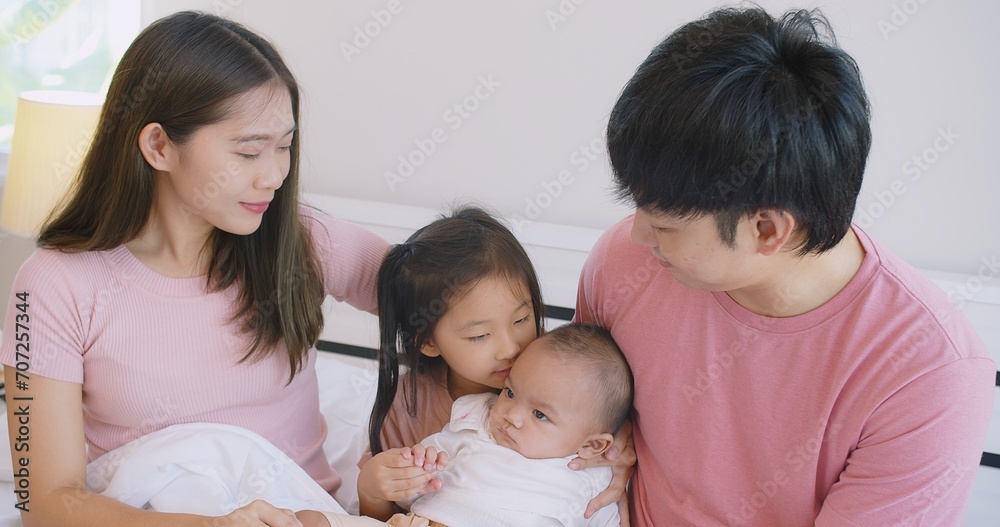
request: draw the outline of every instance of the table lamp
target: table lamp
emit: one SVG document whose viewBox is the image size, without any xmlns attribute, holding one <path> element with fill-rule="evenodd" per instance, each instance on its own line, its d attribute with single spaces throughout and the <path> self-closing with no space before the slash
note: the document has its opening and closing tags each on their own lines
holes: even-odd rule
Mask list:
<svg viewBox="0 0 1000 527">
<path fill-rule="evenodd" d="M 0 209 L 0 225 L 10 232 L 29 237 L 37 236 L 43 222 L 60 200 L 77 173 L 93 138 L 104 96 L 91 93 L 45 90 L 24 92 L 19 97 L 16 110 L 7 177 Z"/>
</svg>

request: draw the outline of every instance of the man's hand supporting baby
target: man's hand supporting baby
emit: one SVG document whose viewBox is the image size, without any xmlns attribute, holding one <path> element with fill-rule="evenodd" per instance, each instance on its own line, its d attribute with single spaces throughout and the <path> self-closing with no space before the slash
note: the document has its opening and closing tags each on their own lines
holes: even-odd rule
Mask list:
<svg viewBox="0 0 1000 527">
<path fill-rule="evenodd" d="M 615 435 L 613 444 L 602 456 L 586 459 L 578 457 L 570 462 L 568 466 L 574 470 L 602 466 L 610 466 L 612 470 L 612 479 L 608 488 L 590 501 L 585 512 L 585 517 L 589 518 L 603 507 L 617 501 L 619 509 L 620 527 L 629 527 L 629 517 L 627 485 L 633 473 L 637 457 L 633 442 L 631 422 L 627 419 Z"/>
</svg>

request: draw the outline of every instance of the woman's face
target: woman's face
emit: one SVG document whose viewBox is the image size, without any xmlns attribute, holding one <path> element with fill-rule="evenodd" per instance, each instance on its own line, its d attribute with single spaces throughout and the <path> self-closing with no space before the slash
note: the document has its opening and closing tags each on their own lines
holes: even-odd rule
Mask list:
<svg viewBox="0 0 1000 527">
<path fill-rule="evenodd" d="M 171 213 L 193 228 L 210 226 L 235 234 L 250 234 L 257 230 L 276 192 L 290 172 L 290 148 L 296 128 L 289 92 L 283 87 L 266 85 L 254 89 L 236 98 L 226 118 L 220 122 L 200 127 L 184 145 L 173 145 L 177 152 L 177 161 L 171 170 L 157 175 L 163 179 L 158 186 L 160 213 Z"/>
</svg>

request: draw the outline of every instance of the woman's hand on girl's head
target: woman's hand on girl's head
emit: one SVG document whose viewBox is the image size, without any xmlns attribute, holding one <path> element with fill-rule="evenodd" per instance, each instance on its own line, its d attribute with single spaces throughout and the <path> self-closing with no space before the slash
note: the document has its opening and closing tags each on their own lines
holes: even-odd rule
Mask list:
<svg viewBox="0 0 1000 527">
<path fill-rule="evenodd" d="M 618 503 L 621 526 L 628 527 L 629 523 L 627 492 L 627 485 L 632 475 L 637 458 L 633 442 L 631 421 L 626 420 L 614 437 L 614 444 L 601 456 L 597 456 L 588 459 L 576 458 L 569 463 L 569 468 L 576 470 L 593 467 L 608 466 L 612 467 L 612 479 L 607 489 L 595 497 L 589 502 L 584 517 L 589 518 L 600 509 L 612 503 Z"/>
</svg>

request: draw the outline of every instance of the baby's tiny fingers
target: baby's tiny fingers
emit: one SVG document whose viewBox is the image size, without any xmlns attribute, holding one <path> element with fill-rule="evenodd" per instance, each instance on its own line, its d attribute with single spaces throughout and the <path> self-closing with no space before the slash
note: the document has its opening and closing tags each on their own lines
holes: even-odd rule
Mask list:
<svg viewBox="0 0 1000 527">
<path fill-rule="evenodd" d="M 425 455 L 425 446 L 418 444 L 412 447 L 414 458 L 413 466 L 423 466 L 426 458 Z"/>
</svg>

